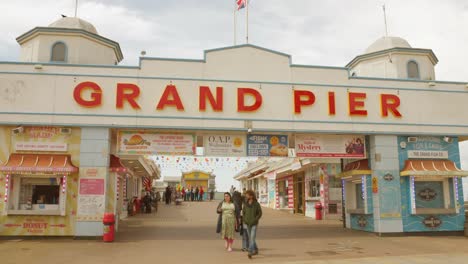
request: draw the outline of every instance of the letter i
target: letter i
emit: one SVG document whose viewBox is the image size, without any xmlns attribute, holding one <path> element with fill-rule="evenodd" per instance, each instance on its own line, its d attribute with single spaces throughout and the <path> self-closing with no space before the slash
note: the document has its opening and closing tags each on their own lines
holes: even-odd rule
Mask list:
<svg viewBox="0 0 468 264">
<path fill-rule="evenodd" d="M 333 92 L 328 92 L 328 97 L 329 111 L 329 115 L 334 115 L 336 114 L 335 99 L 335 93 Z"/>
</svg>

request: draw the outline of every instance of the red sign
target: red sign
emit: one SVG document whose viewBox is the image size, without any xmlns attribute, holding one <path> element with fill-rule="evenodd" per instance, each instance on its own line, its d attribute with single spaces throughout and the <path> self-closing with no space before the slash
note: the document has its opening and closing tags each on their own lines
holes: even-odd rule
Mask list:
<svg viewBox="0 0 468 264">
<path fill-rule="evenodd" d="M 104 179 L 80 179 L 79 192 L 79 194 L 84 195 L 104 195 Z"/>
<path fill-rule="evenodd" d="M 297 116 L 302 113 L 303 108 L 312 107 L 316 104 L 316 101 L 324 100 L 328 101 L 328 112 L 331 116 L 336 115 L 336 104 L 348 104 L 348 116 L 367 116 L 368 114 L 366 107 L 367 93 L 349 92 L 345 101 L 341 102 L 336 102 L 335 92 L 329 92 L 326 98 L 317 98 L 313 91 L 307 90 L 294 90 L 291 96 L 293 101 L 293 111 Z M 89 108 L 101 106 L 104 100 L 104 93 L 99 84 L 87 81 L 78 84 L 74 89 L 73 96 L 76 103 L 81 106 Z M 142 110 L 138 101 L 140 96 L 144 97 L 139 86 L 129 83 L 116 83 L 115 96 L 115 109 L 123 109 L 130 107 L 134 110 Z M 263 104 L 263 98 L 261 93 L 258 89 L 245 87 L 239 87 L 237 90 L 237 112 L 254 112 L 260 109 Z M 208 103 L 213 111 L 223 111 L 224 107 L 223 87 L 216 87 L 215 93 L 207 86 L 199 86 L 199 100 L 198 111 L 203 112 L 208 109 Z M 185 107 L 176 85 L 170 84 L 165 87 L 162 94 L 159 98 L 155 98 L 155 107 L 156 111 L 161 111 L 167 108 L 173 108 L 184 112 Z M 400 99 L 398 95 L 390 94 L 380 94 L 380 111 L 382 116 L 387 117 L 391 115 L 398 118 L 403 116 L 399 111 L 400 103 Z"/>
</svg>

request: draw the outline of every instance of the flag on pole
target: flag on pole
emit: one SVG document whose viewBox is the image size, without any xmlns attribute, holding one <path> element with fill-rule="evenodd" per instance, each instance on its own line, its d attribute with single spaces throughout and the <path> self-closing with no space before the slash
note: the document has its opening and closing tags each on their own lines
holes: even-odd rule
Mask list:
<svg viewBox="0 0 468 264">
<path fill-rule="evenodd" d="M 246 0 L 237 0 L 237 10 L 240 10 L 246 7 L 247 3 L 246 4 Z"/>
</svg>

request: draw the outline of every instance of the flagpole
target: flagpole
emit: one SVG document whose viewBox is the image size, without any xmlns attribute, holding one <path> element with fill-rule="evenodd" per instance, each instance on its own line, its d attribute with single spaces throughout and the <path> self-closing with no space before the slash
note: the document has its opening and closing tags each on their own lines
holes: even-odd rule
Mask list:
<svg viewBox="0 0 468 264">
<path fill-rule="evenodd" d="M 246 0 L 246 42 L 248 45 L 249 41 L 249 0 Z"/>
<path fill-rule="evenodd" d="M 234 15 L 233 13 L 234 17 L 234 46 L 238 45 L 237 44 L 237 14 L 236 16 L 237 10 L 237 5 L 235 1 L 234 2 Z"/>
</svg>

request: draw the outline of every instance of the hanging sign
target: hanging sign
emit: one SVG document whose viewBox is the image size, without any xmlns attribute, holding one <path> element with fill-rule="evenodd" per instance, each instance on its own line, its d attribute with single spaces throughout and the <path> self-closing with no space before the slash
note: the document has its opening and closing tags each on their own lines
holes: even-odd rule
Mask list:
<svg viewBox="0 0 468 264">
<path fill-rule="evenodd" d="M 372 190 L 374 194 L 378 193 L 378 181 L 377 177 L 372 177 Z"/>
<path fill-rule="evenodd" d="M 295 144 L 296 155 L 299 157 L 323 157 L 346 158 L 366 158 L 365 147 L 365 141 L 364 136 L 348 135 L 308 135 L 304 134 L 302 135 L 296 135 Z"/>
<path fill-rule="evenodd" d="M 258 134 L 254 135 L 247 135 L 247 156 L 269 156 L 288 157 L 288 136 L 284 135 L 263 135 Z"/>
<path fill-rule="evenodd" d="M 119 131 L 118 140 L 118 152 L 121 154 L 159 154 L 182 155 L 194 155 L 195 151 L 195 136 L 191 134 L 165 134 L 148 131 Z"/>
<path fill-rule="evenodd" d="M 204 135 L 203 140 L 204 152 L 206 156 L 246 156 L 246 135 Z"/>
</svg>

